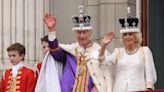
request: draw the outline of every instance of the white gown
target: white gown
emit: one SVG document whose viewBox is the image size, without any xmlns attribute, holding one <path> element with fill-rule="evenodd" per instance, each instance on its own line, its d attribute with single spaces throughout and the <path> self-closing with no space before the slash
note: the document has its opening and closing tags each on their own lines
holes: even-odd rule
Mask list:
<svg viewBox="0 0 164 92">
<path fill-rule="evenodd" d="M 140 47 L 137 52 L 133 53 L 135 54 L 130 55 L 126 53 L 125 48 L 116 48 L 112 54 L 107 57 L 105 57 L 103 64 L 115 64 L 116 66 L 115 76 L 114 83 L 113 92 L 126 92 L 131 91 L 144 90 L 147 88 L 154 88 L 154 85 L 157 79 L 156 72 L 155 68 L 152 54 L 149 48 L 147 47 Z"/>
</svg>

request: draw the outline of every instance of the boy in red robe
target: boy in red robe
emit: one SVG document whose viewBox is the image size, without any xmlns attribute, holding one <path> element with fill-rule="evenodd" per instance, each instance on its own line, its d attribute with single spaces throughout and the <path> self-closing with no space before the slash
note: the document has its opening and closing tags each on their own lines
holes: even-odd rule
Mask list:
<svg viewBox="0 0 164 92">
<path fill-rule="evenodd" d="M 18 43 L 14 43 L 16 44 L 13 44 L 7 48 L 9 58 L 12 65 L 12 68 L 5 70 L 5 71 L 2 78 L 2 83 L 0 88 L 0 92 L 34 92 L 35 84 L 35 82 L 34 71 L 28 68 L 23 65 L 23 61 L 25 56 L 25 48 L 22 44 Z"/>
</svg>

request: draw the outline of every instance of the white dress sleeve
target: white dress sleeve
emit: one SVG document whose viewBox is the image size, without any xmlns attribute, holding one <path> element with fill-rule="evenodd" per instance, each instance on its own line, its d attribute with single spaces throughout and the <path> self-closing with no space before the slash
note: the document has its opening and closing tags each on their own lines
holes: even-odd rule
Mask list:
<svg viewBox="0 0 164 92">
<path fill-rule="evenodd" d="M 144 49 L 145 59 L 144 57 L 145 61 L 144 60 L 145 64 L 145 72 L 146 84 L 146 88 L 150 88 L 154 89 L 154 85 L 157 80 L 157 76 L 156 72 L 153 58 L 151 50 L 150 51 L 149 47 L 145 47 Z"/>
<path fill-rule="evenodd" d="M 119 53 L 119 48 L 115 48 L 112 54 L 105 54 L 103 59 L 102 60 L 102 64 L 107 65 L 111 65 L 116 64 L 117 60 L 117 56 Z"/>
</svg>

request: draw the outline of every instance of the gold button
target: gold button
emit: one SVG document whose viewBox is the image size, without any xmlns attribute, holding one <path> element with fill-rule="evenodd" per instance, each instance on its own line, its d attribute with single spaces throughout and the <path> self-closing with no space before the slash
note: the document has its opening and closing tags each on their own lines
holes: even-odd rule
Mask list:
<svg viewBox="0 0 164 92">
<path fill-rule="evenodd" d="M 12 77 L 13 76 L 9 76 L 8 79 L 11 79 Z"/>
<path fill-rule="evenodd" d="M 22 74 L 22 71 L 19 71 L 18 74 Z"/>
<path fill-rule="evenodd" d="M 22 76 L 17 76 L 16 79 L 20 79 L 21 77 Z"/>
<path fill-rule="evenodd" d="M 9 84 L 12 82 L 9 80 L 8 83 Z"/>
<path fill-rule="evenodd" d="M 16 89 L 20 89 L 20 86 L 16 86 Z"/>
<path fill-rule="evenodd" d="M 16 81 L 16 84 L 20 84 L 20 81 Z"/>
<path fill-rule="evenodd" d="M 7 89 L 11 88 L 9 87 L 11 86 L 7 86 Z"/>
</svg>

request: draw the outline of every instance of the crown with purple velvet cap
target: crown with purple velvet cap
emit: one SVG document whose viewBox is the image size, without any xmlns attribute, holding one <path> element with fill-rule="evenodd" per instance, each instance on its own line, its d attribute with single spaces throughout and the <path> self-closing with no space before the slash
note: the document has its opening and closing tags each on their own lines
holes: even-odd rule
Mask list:
<svg viewBox="0 0 164 92">
<path fill-rule="evenodd" d="M 122 29 L 120 29 L 120 33 L 124 33 L 135 32 L 140 32 L 140 29 L 138 27 L 139 19 L 135 17 L 132 17 L 131 15 L 131 11 L 129 6 L 127 9 L 128 10 L 128 14 L 127 18 L 120 18 L 119 21 L 122 27 Z"/>
<path fill-rule="evenodd" d="M 92 30 L 92 27 L 90 23 L 91 22 L 91 18 L 90 15 L 88 15 L 84 14 L 83 7 L 82 5 L 79 5 L 79 14 L 77 15 L 73 15 L 72 18 L 73 25 L 72 29 L 73 31 L 77 31 L 81 30 L 79 31 L 86 30 Z"/>
</svg>

